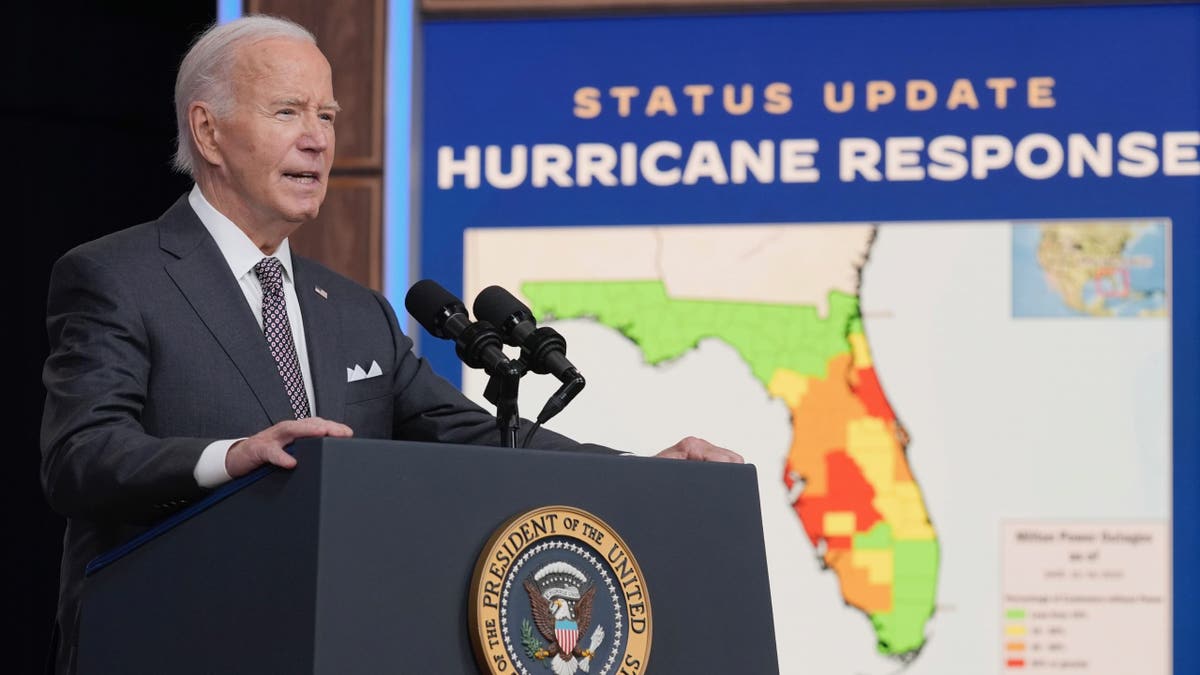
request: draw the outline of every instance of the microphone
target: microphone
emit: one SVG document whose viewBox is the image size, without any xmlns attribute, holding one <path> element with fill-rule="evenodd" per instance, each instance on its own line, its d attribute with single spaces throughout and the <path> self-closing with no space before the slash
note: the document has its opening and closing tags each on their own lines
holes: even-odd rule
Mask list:
<svg viewBox="0 0 1200 675">
<path fill-rule="evenodd" d="M 549 399 L 536 419 L 540 426 L 563 410 L 584 387 L 587 382 L 566 357 L 566 341 L 557 331 L 548 327 L 537 327 L 530 309 L 502 287 L 493 285 L 483 290 L 475 299 L 474 308 L 476 316 L 498 327 L 504 343 L 521 348 L 522 357 L 531 371 L 540 374 L 552 374 L 563 383 Z"/>
<path fill-rule="evenodd" d="M 504 342 L 512 346 L 521 348 L 522 356 L 532 371 L 539 374 L 551 374 L 564 383 L 570 382 L 582 376 L 566 357 L 566 341 L 554 328 L 538 327 L 530 309 L 502 287 L 493 285 L 483 290 L 474 300 L 475 315 L 497 327 Z"/>
<path fill-rule="evenodd" d="M 413 285 L 405 296 L 405 308 L 432 336 L 455 341 L 457 356 L 469 367 L 484 370 L 492 375 L 519 375 L 517 368 L 502 352 L 500 336 L 488 321 L 473 322 L 469 317 L 465 305 L 455 296 L 435 281 L 424 279 Z"/>
</svg>

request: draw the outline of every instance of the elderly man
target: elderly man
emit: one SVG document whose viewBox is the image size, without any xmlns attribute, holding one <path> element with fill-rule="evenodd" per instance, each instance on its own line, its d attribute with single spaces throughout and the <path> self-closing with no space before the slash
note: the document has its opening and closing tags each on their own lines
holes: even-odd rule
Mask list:
<svg viewBox="0 0 1200 675">
<path fill-rule="evenodd" d="M 494 420 L 416 358 L 385 298 L 289 251 L 288 235 L 319 213 L 333 160 L 338 106 L 333 94 L 330 66 L 305 28 L 271 17 L 249 17 L 207 30 L 184 58 L 177 79 L 175 100 L 179 135 L 176 166 L 195 178 L 195 188 L 155 220 L 77 247 L 56 263 L 51 280 L 47 319 L 51 350 L 43 372 L 47 394 L 42 429 L 42 479 L 50 505 L 68 517 L 61 574 L 58 671 L 73 672 L 84 566 L 90 559 L 139 533 L 141 527 L 225 482 L 267 463 L 290 469 L 296 460 L 283 449 L 296 438 L 318 436 L 397 438 L 483 444 L 496 439 Z M 691 437 L 662 452 L 660 456 L 717 461 L 742 461 L 736 454 Z M 346 364 L 376 362 L 379 376 L 346 383 Z M 567 449 L 582 447 L 569 439 L 544 431 L 534 443 L 542 448 Z"/>
</svg>

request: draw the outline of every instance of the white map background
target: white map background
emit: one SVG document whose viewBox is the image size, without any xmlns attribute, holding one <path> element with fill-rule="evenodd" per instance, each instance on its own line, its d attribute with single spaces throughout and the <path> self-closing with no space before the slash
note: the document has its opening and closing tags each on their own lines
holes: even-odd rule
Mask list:
<svg viewBox="0 0 1200 675">
<path fill-rule="evenodd" d="M 833 675 L 893 673 L 952 675 L 1001 672 L 1000 526 L 1009 519 L 1170 520 L 1170 319 L 1011 319 L 1011 225 L 994 223 L 900 224 L 880 226 L 862 275 L 862 301 L 866 333 L 885 394 L 910 435 L 909 460 L 942 545 L 937 612 L 927 627 L 928 645 L 908 668 L 875 654 L 873 631 L 864 615 L 844 605 L 833 573 L 821 571 L 786 496 L 781 474 L 790 439 L 788 410 L 769 396 L 734 349 L 718 340 L 702 340 L 698 348 L 666 364 L 648 367 L 637 347 L 614 330 L 587 319 L 551 323 L 568 339 L 570 357 L 588 379 L 588 388 L 549 427 L 573 437 L 650 455 L 690 433 L 738 450 L 758 468 L 781 673 Z M 663 232 L 681 233 L 677 228 L 617 228 L 598 238 L 598 228 L 469 229 L 465 239 L 464 298 L 469 306 L 481 288 L 497 282 L 518 295 L 522 281 L 621 279 L 663 259 Z M 780 289 L 809 289 L 841 285 L 822 255 L 777 256 L 743 271 L 723 254 L 731 237 L 761 236 L 763 246 L 780 237 L 779 227 L 714 226 L 688 229 L 688 237 L 669 237 L 672 257 L 686 261 L 673 274 L 705 274 L 714 287 L 735 288 L 739 273 L 767 279 Z M 846 258 L 846 248 L 833 242 L 850 230 L 796 225 L 785 229 L 809 250 Z M 558 384 L 549 377 L 524 379 L 521 406 L 526 415 L 536 412 Z M 462 389 L 483 405 L 484 376 L 465 371 Z M 631 249 L 624 237 L 651 242 Z"/>
</svg>

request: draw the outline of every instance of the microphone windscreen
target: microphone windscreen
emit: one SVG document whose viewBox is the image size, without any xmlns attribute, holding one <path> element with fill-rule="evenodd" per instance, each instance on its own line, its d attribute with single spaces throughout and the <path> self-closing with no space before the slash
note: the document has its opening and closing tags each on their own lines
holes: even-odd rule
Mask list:
<svg viewBox="0 0 1200 675">
<path fill-rule="evenodd" d="M 488 322 L 497 327 L 502 327 L 513 314 L 522 312 L 527 316 L 531 315 L 530 309 L 505 289 L 499 286 L 494 285 L 486 288 L 476 297 L 473 305 L 474 313 L 477 318 Z"/>
<path fill-rule="evenodd" d="M 405 299 L 405 306 L 409 314 L 415 318 L 428 332 L 436 337 L 443 338 L 449 337 L 442 331 L 442 320 L 445 308 L 449 306 L 463 305 L 459 299 L 435 281 L 428 279 L 423 279 L 414 284 L 407 293 Z"/>
</svg>

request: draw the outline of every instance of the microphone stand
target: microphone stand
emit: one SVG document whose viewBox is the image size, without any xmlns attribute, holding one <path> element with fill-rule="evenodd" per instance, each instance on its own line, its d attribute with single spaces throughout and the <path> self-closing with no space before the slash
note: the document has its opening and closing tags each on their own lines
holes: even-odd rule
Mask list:
<svg viewBox="0 0 1200 675">
<path fill-rule="evenodd" d="M 510 367 L 506 369 L 497 368 L 494 372 L 490 372 L 490 378 L 484 392 L 485 399 L 496 406 L 497 427 L 500 431 L 500 447 L 516 448 L 520 423 L 518 404 L 519 380 L 528 370 L 528 366 L 522 359 L 509 361 Z"/>
</svg>

